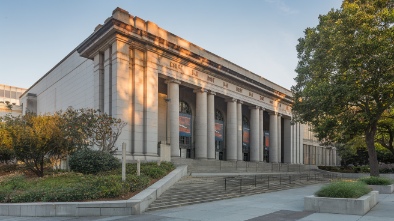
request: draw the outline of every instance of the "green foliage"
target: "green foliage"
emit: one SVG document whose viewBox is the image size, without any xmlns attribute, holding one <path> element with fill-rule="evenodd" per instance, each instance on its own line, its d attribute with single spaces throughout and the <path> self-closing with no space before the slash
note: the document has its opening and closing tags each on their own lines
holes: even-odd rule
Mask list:
<svg viewBox="0 0 394 221">
<path fill-rule="evenodd" d="M 154 177 L 150 177 L 142 173 L 140 177 L 135 174 L 136 164 L 127 164 L 126 182 L 121 182 L 121 170 L 118 168 L 114 170 L 96 174 L 97 175 L 85 175 L 78 173 L 61 173 L 54 176 L 46 176 L 42 178 L 29 179 L 20 175 L 13 176 L 0 181 L 0 203 L 40 202 L 64 202 L 99 199 L 104 198 L 118 197 L 127 193 L 139 191 L 147 187 L 151 181 L 157 174 L 151 171 L 161 170 L 157 173 L 163 174 L 163 171 L 169 172 L 175 167 L 170 163 L 163 163 L 159 166 L 154 163 L 145 163 L 141 164 L 141 171 L 146 171 Z M 98 151 L 96 152 L 103 153 Z"/>
<path fill-rule="evenodd" d="M 69 164 L 71 170 L 85 174 L 98 174 L 96 173 L 112 170 L 120 167 L 121 165 L 120 161 L 109 153 L 96 150 L 93 150 L 85 148 L 77 151 L 73 153 L 70 157 Z"/>
<path fill-rule="evenodd" d="M 12 146 L 12 139 L 9 132 L 7 131 L 6 127 L 6 123 L 1 119 L 4 119 L 0 117 L 0 162 L 7 163 L 12 160 L 14 159 L 14 152 Z"/>
<path fill-rule="evenodd" d="M 389 178 L 379 177 L 362 177 L 364 178 L 360 178 L 359 181 L 366 183 L 368 185 L 388 185 L 392 184 L 392 180 L 388 179 Z"/>
<path fill-rule="evenodd" d="M 115 144 L 117 140 L 120 135 L 122 130 L 126 123 L 119 119 L 112 117 L 106 113 L 102 113 L 97 110 L 91 109 L 82 109 L 76 110 L 69 108 L 63 113 L 59 112 L 64 120 L 64 124 L 62 127 L 66 131 L 66 135 L 71 144 L 77 149 L 80 149 L 89 146 L 97 146 L 101 151 L 113 153 L 115 150 Z"/>
<path fill-rule="evenodd" d="M 305 29 L 305 37 L 300 39 L 297 48 L 299 62 L 296 70 L 298 74 L 296 78 L 296 85 L 292 87 L 294 103 L 292 110 L 296 121 L 307 122 L 311 124 L 319 139 L 329 142 L 345 142 L 357 135 L 363 135 L 368 148 L 369 162 L 371 169 L 371 175 L 379 175 L 377 158 L 374 144 L 378 121 L 384 112 L 391 108 L 394 103 L 394 96 L 392 92 L 394 88 L 394 42 L 394 10 L 390 0 L 345 0 L 339 10 L 332 10 L 325 15 L 319 15 L 319 24 L 315 27 Z"/>
<path fill-rule="evenodd" d="M 86 109 L 74 110 L 70 108 L 64 113 L 58 112 L 53 115 L 37 115 L 30 113 L 20 116 L 15 117 L 10 115 L 0 118 L 0 162 L 7 162 L 15 158 L 24 163 L 26 167 L 40 177 L 44 176 L 44 169 L 46 165 L 54 164 L 76 150 L 85 148 L 95 145 L 99 147 L 101 151 L 110 152 L 114 152 L 114 145 L 122 130 L 126 123 L 119 119 L 113 118 L 105 113 L 101 113 L 92 109 Z"/>
<path fill-rule="evenodd" d="M 369 161 L 368 160 L 368 150 L 366 146 L 365 142 L 361 136 L 355 136 L 352 140 L 341 146 L 337 147 L 338 154 L 341 158 L 341 165 L 345 166 L 350 165 L 367 165 Z M 378 143 L 375 143 L 377 158 L 378 162 L 383 163 L 394 163 L 394 155 L 389 150 Z"/>
<path fill-rule="evenodd" d="M 321 197 L 342 198 L 358 198 L 370 192 L 371 191 L 365 183 L 361 182 L 351 182 L 337 181 L 339 182 L 334 182 L 322 187 L 322 188 L 315 193 L 316 196 Z"/>
</svg>

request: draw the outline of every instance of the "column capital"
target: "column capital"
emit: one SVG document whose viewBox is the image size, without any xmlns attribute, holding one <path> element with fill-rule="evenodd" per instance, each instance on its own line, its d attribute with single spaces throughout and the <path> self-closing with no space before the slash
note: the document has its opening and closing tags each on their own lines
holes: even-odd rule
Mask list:
<svg viewBox="0 0 394 221">
<path fill-rule="evenodd" d="M 208 92 L 209 95 L 216 95 L 216 92 L 214 92 L 210 90 Z"/>
<path fill-rule="evenodd" d="M 258 109 L 258 110 L 262 107 L 258 106 L 252 105 L 254 106 L 249 106 L 250 111 L 251 110 L 254 109 Z"/>
<path fill-rule="evenodd" d="M 196 88 L 198 89 L 194 89 L 193 92 L 196 93 L 203 93 L 206 92 L 204 93 L 208 92 L 208 90 L 203 88 Z"/>
<path fill-rule="evenodd" d="M 226 101 L 224 102 L 235 102 L 238 100 L 234 98 L 228 98 L 224 100 Z"/>
<path fill-rule="evenodd" d="M 180 80 L 169 78 L 171 79 L 168 79 L 164 82 L 167 84 L 172 83 L 181 84 L 181 81 Z"/>
<path fill-rule="evenodd" d="M 243 101 L 239 100 L 238 101 L 239 104 L 243 104 Z"/>
<path fill-rule="evenodd" d="M 270 110 L 269 115 L 279 115 L 279 113 L 275 111 L 273 111 L 271 112 Z"/>
</svg>

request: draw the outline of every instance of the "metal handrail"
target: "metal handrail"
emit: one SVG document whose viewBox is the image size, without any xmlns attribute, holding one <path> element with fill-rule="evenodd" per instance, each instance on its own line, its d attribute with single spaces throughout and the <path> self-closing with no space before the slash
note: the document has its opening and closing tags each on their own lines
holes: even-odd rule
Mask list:
<svg viewBox="0 0 394 221">
<path fill-rule="evenodd" d="M 329 181 L 330 179 L 339 178 L 338 174 L 314 173 L 313 174 L 309 173 L 287 174 L 272 174 L 266 175 L 268 174 L 254 175 L 247 175 L 227 177 L 224 178 L 224 188 L 226 191 L 230 189 L 238 189 L 241 194 L 243 189 L 252 188 L 265 188 L 270 189 L 273 185 L 276 186 L 289 185 L 295 184 L 298 182 L 306 182 L 315 181 L 313 182 L 322 181 Z"/>
</svg>

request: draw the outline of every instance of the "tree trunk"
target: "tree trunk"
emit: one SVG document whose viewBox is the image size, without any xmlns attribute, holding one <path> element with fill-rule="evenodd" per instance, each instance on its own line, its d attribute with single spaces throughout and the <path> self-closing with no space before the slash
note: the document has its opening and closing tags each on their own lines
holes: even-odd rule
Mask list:
<svg viewBox="0 0 394 221">
<path fill-rule="evenodd" d="M 375 135 L 377 130 L 377 126 L 375 122 L 374 124 L 372 124 L 370 128 L 365 131 L 365 139 L 368 151 L 369 159 L 370 172 L 370 176 L 373 176 L 378 177 L 379 175 L 379 170 L 376 150 L 375 147 Z"/>
</svg>

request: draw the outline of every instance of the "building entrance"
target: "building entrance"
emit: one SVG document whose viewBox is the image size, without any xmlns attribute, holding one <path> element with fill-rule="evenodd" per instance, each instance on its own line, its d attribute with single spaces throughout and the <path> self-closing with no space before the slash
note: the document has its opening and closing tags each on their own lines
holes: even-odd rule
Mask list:
<svg viewBox="0 0 394 221">
<path fill-rule="evenodd" d="M 190 106 L 185 102 L 180 100 L 179 105 L 179 112 L 180 110 L 179 117 L 179 146 L 181 153 L 181 157 L 190 158 L 192 158 L 193 153 L 192 138 L 192 112 Z M 184 155 L 186 156 L 182 156 L 182 152 Z"/>
<path fill-rule="evenodd" d="M 222 113 L 218 110 L 216 110 L 215 113 L 215 148 L 216 156 L 215 158 L 220 160 L 224 160 L 223 155 L 224 157 L 224 118 Z"/>
</svg>

